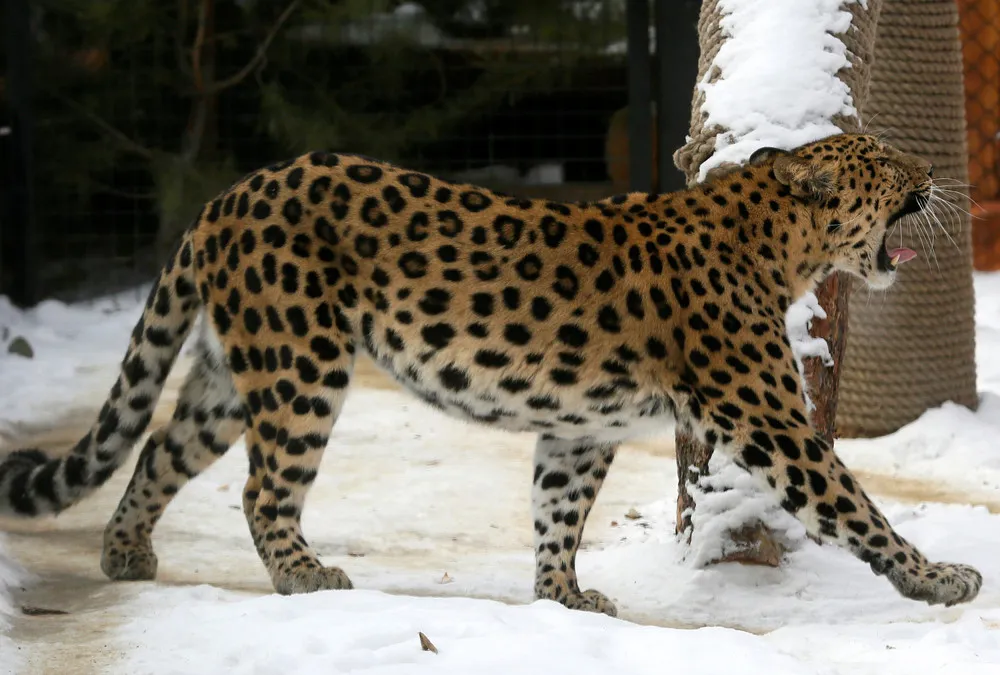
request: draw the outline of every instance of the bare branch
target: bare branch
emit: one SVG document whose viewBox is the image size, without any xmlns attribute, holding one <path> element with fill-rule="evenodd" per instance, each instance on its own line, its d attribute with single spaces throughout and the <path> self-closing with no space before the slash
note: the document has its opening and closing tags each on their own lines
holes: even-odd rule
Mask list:
<svg viewBox="0 0 1000 675">
<path fill-rule="evenodd" d="M 203 138 L 208 115 L 208 96 L 199 96 L 192 111 L 189 126 L 185 134 L 184 147 L 182 154 L 182 158 L 189 163 L 193 162 L 200 150 Z"/>
<path fill-rule="evenodd" d="M 184 137 L 182 156 L 185 162 L 191 163 L 200 151 L 208 115 L 208 103 L 212 94 L 204 90 L 205 76 L 202 59 L 206 39 L 206 35 L 209 31 L 209 14 L 213 9 L 211 4 L 214 0 L 201 0 L 199 5 L 197 29 L 192 51 L 192 60 L 191 69 L 195 87 L 198 93 L 195 97 L 195 101 Z M 208 79 L 214 78 L 214 58 L 209 58 L 208 63 Z"/>
<path fill-rule="evenodd" d="M 178 70 L 183 74 L 189 77 L 193 76 L 190 65 L 185 57 L 185 51 L 184 47 L 185 39 L 185 34 L 188 18 L 188 0 L 178 0 L 178 17 L 176 29 L 174 37 L 175 54 Z"/>
<path fill-rule="evenodd" d="M 293 0 L 279 17 L 268 34 L 259 46 L 253 58 L 239 71 L 233 75 L 223 80 L 207 84 L 199 88 L 199 92 L 203 94 L 215 93 L 231 87 L 239 83 L 255 70 L 266 57 L 267 50 L 282 27 L 302 2 L 300 0 Z"/>
<path fill-rule="evenodd" d="M 124 149 L 148 160 L 153 160 L 156 155 L 154 151 L 138 143 L 97 115 L 75 101 L 57 94 L 57 98 L 70 108 L 81 115 L 109 136 L 116 140 Z"/>
<path fill-rule="evenodd" d="M 192 51 L 192 71 L 195 87 L 198 92 L 205 94 L 201 63 L 202 51 L 204 47 L 205 36 L 208 14 L 212 0 L 201 0 L 199 5 L 197 29 Z"/>
</svg>

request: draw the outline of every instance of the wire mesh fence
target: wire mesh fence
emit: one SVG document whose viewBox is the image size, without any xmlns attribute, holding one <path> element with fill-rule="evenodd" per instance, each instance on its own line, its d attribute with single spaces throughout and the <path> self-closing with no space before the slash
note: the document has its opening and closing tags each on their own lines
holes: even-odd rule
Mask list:
<svg viewBox="0 0 1000 675">
<path fill-rule="evenodd" d="M 359 152 L 449 177 L 515 191 L 565 193 L 569 199 L 610 194 L 604 147 L 610 118 L 627 102 L 624 1 L 424 0 L 420 3 L 380 0 L 9 0 L 26 8 L 25 34 L 5 33 L 5 54 L 13 47 L 30 51 L 31 112 L 34 199 L 33 234 L 38 257 L 27 272 L 36 276 L 38 297 L 81 298 L 148 280 L 165 253 L 206 199 L 245 173 L 276 160 L 314 149 Z"/>
</svg>

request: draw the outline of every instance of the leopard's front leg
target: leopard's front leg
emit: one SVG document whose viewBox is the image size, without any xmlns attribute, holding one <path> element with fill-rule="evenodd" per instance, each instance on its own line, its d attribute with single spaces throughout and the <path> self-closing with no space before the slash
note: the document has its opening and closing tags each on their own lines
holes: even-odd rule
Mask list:
<svg viewBox="0 0 1000 675">
<path fill-rule="evenodd" d="M 733 378 L 728 396 L 718 397 L 695 388 L 688 411 L 693 427 L 702 439 L 730 456 L 738 465 L 762 477 L 784 509 L 803 523 L 811 535 L 843 547 L 868 564 L 876 574 L 884 575 L 904 597 L 933 604 L 953 605 L 974 600 L 983 582 L 980 572 L 965 564 L 933 563 L 894 530 L 832 448 L 812 427 L 791 354 L 781 354 L 777 336 L 768 349 L 769 360 L 754 350 L 750 359 L 744 355 L 730 355 L 731 360 L 746 364 L 738 378 Z M 747 361 L 756 361 L 755 368 L 747 367 Z"/>
<path fill-rule="evenodd" d="M 558 439 L 543 435 L 536 444 L 532 502 L 536 567 L 535 598 L 555 600 L 569 608 L 617 615 L 617 608 L 606 596 L 595 590 L 580 591 L 575 568 L 576 556 L 585 523 L 615 454 L 616 445 Z"/>
</svg>

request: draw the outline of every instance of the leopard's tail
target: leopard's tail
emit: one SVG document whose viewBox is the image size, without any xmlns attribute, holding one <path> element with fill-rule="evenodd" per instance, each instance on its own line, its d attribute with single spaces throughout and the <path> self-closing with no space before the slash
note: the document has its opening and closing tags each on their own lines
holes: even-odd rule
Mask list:
<svg viewBox="0 0 1000 675">
<path fill-rule="evenodd" d="M 0 459 L 0 514 L 29 517 L 58 513 L 78 502 L 98 488 L 119 468 L 149 424 L 164 383 L 201 308 L 201 303 L 194 279 L 193 250 L 190 231 L 184 237 L 173 255 L 161 272 L 150 294 L 142 315 L 135 326 L 118 377 L 92 428 L 69 452 L 49 453 L 36 449 L 17 450 Z"/>
</svg>

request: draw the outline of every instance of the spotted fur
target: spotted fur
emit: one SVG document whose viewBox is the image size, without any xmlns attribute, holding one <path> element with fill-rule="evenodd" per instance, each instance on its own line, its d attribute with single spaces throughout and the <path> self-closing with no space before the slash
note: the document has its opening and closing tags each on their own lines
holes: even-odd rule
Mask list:
<svg viewBox="0 0 1000 675">
<path fill-rule="evenodd" d="M 150 579 L 157 570 L 150 535 L 173 495 L 245 434 L 251 464 L 242 502 L 252 537 L 278 593 L 352 587 L 343 570 L 322 565 L 300 530 L 302 507 L 350 384 L 355 354 L 361 349 L 404 387 L 450 416 L 508 430 L 538 433 L 532 493 L 536 556 L 535 595 L 575 608 L 615 614 L 615 606 L 599 591 L 581 591 L 574 566 L 582 530 L 621 441 L 677 422 L 757 476 L 814 536 L 852 552 L 909 598 L 950 605 L 974 599 L 982 583 L 978 571 L 963 565 L 931 563 L 893 529 L 811 423 L 783 320 L 789 305 L 835 269 L 854 273 L 876 289 L 891 285 L 896 271 L 884 247 L 889 225 L 926 205 L 930 165 L 866 135 L 840 135 L 787 152 L 764 148 L 744 167 L 714 176 L 709 183 L 671 194 L 626 194 L 591 203 L 559 203 L 521 199 L 435 178 L 360 156 L 316 152 L 252 173 L 206 206 L 159 277 L 124 358 L 120 376 L 91 432 L 62 460 L 33 449 L 15 452 L 0 463 L 0 510 L 28 516 L 63 511 L 102 483 L 122 463 L 147 425 L 167 372 L 199 312 L 205 316 L 196 362 L 184 385 L 172 421 L 149 437 L 124 496 L 105 533 L 102 568 L 111 579 Z"/>
</svg>

